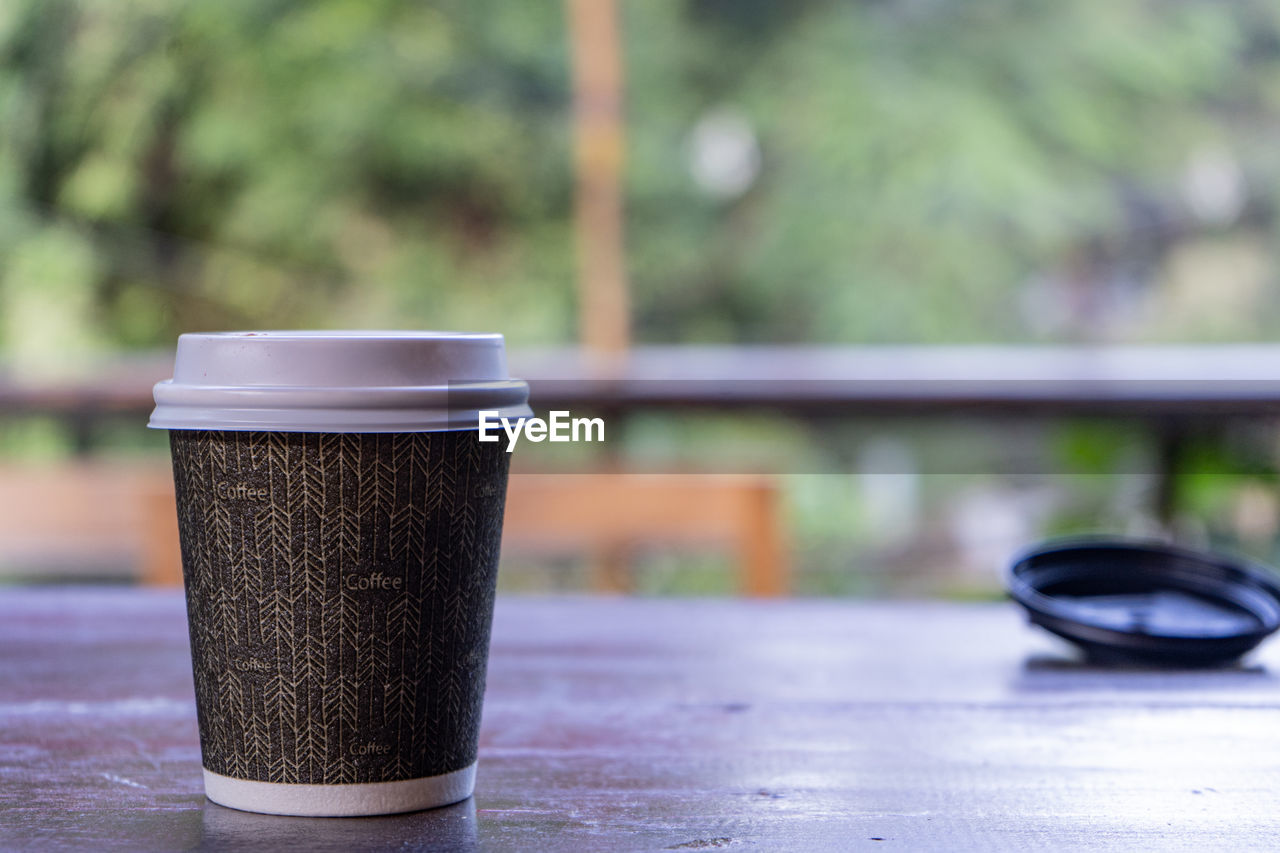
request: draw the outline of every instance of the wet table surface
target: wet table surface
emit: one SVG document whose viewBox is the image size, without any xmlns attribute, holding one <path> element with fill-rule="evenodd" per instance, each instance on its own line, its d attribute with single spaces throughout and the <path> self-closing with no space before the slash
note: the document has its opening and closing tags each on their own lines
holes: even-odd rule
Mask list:
<svg viewBox="0 0 1280 853">
<path fill-rule="evenodd" d="M 1078 663 L 1066 647 L 1026 626 L 1011 605 L 772 601 L 517 599 L 498 602 L 476 794 L 471 801 L 443 809 L 395 817 L 350 819 L 281 818 L 239 812 L 208 803 L 202 794 L 185 622 L 181 594 L 165 591 L 57 589 L 0 591 L 0 849 L 513 850 L 1186 849 L 1275 849 L 1280 823 L 1280 642 L 1264 648 L 1238 668 L 1204 672 L 1102 670 Z"/>
</svg>

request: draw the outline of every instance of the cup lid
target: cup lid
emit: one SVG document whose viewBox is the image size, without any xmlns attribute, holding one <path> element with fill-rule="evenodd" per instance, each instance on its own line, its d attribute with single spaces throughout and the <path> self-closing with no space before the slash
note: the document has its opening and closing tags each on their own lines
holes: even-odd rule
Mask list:
<svg viewBox="0 0 1280 853">
<path fill-rule="evenodd" d="M 1078 645 L 1094 660 L 1195 666 L 1227 663 L 1243 655 L 1280 627 L 1280 589 L 1274 572 L 1237 558 L 1150 542 L 1106 539 L 1092 539 L 1043 544 L 1016 558 L 1007 582 L 1011 597 L 1027 611 L 1030 621 Z"/>
<path fill-rule="evenodd" d="M 499 417 L 517 418 L 530 415 L 527 383 L 508 377 L 504 341 L 501 334 L 421 331 L 262 331 L 186 334 L 179 336 L 172 379 L 161 381 L 154 386 L 155 407 L 148 424 L 151 428 L 317 432 L 414 432 L 476 428 L 481 411 L 495 411 Z"/>
</svg>

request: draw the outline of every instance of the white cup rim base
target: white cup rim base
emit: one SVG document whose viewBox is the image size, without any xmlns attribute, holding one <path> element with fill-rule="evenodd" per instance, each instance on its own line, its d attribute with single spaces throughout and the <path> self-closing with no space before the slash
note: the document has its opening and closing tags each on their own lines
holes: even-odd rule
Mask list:
<svg viewBox="0 0 1280 853">
<path fill-rule="evenodd" d="M 462 769 L 435 776 L 388 782 L 334 785 L 277 783 L 233 778 L 202 768 L 207 798 L 220 805 L 244 811 L 282 815 L 328 817 L 381 815 L 400 813 L 444 806 L 467 799 L 474 791 L 476 767 L 475 762 Z"/>
</svg>

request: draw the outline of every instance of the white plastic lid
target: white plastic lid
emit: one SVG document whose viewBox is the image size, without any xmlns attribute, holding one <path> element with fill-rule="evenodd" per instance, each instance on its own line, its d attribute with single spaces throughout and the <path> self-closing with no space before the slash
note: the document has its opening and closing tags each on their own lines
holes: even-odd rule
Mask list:
<svg viewBox="0 0 1280 853">
<path fill-rule="evenodd" d="M 303 432 L 411 432 L 474 429 L 482 410 L 496 411 L 501 418 L 529 416 L 527 383 L 508 377 L 503 336 L 485 333 L 344 331 L 322 332 L 268 331 L 180 335 L 172 378 L 155 384 L 151 429 L 252 430 Z"/>
</svg>

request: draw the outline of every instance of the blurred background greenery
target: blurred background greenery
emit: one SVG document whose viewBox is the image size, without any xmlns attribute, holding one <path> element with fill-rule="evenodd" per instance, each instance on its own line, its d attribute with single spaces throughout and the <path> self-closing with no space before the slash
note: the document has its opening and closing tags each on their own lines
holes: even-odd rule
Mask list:
<svg viewBox="0 0 1280 853">
<path fill-rule="evenodd" d="M 1267 341 L 1280 337 L 1276 203 L 1280 198 L 1280 6 L 1266 0 L 939 3 L 932 0 L 621 0 L 625 83 L 625 244 L 637 344 L 1100 343 Z M 502 330 L 512 348 L 576 341 L 570 50 L 561 0 L 397 2 L 389 0 L 136 0 L 10 0 L 0 5 L 0 360 L 14 376 L 54 376 L 128 353 L 169 348 L 179 332 L 237 328 L 461 328 Z M 1054 532 L 1150 530 L 1150 439 L 1132 424 L 1065 424 L 991 427 L 863 422 L 813 433 L 783 419 L 652 416 L 628 427 L 626 455 L 688 454 L 766 437 L 777 453 L 805 455 L 803 469 L 840 472 L 787 478 L 800 593 L 990 592 L 1004 545 Z M 1197 442 L 1180 484 L 1184 530 L 1262 556 L 1276 556 L 1275 432 L 1261 424 Z M 722 564 L 654 553 L 641 574 L 644 592 L 729 590 Z M 58 425 L 11 417 L 0 423 L 0 453 L 55 459 L 71 451 Z M 164 438 L 121 427 L 100 438 L 100 450 L 161 451 Z M 1055 477 L 1022 477 L 999 464 L 1009 442 L 1020 442 Z M 991 458 L 987 472 L 931 476 L 927 459 Z M 511 584 L 574 585 L 574 567 L 541 566 Z"/>
</svg>

